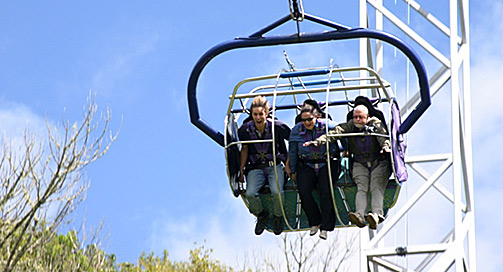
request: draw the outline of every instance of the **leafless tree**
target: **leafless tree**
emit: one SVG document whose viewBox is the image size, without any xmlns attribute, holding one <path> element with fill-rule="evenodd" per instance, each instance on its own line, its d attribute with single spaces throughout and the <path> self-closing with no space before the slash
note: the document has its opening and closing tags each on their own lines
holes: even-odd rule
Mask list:
<svg viewBox="0 0 503 272">
<path fill-rule="evenodd" d="M 25 132 L 22 146 L 15 149 L 9 143 L 9 139 L 5 139 L 0 159 L 0 267 L 5 271 L 12 271 L 24 255 L 47 242 L 64 222 L 68 216 L 83 199 L 89 184 L 85 178 L 83 170 L 86 166 L 100 158 L 107 152 L 118 135 L 110 132 L 109 125 L 111 114 L 109 109 L 97 116 L 97 106 L 91 94 L 84 109 L 83 120 L 72 124 L 67 120 L 58 125 L 52 126 L 46 121 L 48 135 L 46 140 L 40 140 L 29 132 Z"/>
<path fill-rule="evenodd" d="M 295 271 L 299 272 L 306 271 L 340 271 L 341 265 L 356 252 L 357 248 L 355 241 L 357 241 L 357 237 L 354 232 L 343 229 L 338 229 L 329 233 L 329 240 L 321 240 L 316 236 L 310 237 L 307 232 L 286 234 L 282 236 L 282 242 L 281 246 L 284 258 L 284 264 L 288 272 Z"/>
<path fill-rule="evenodd" d="M 264 253 L 260 256 L 256 256 L 254 251 L 251 259 L 255 261 L 250 267 L 254 267 L 253 271 L 286 271 L 290 272 L 319 271 L 348 271 L 342 267 L 359 251 L 358 242 L 358 233 L 352 229 L 342 228 L 329 232 L 328 240 L 322 240 L 317 236 L 309 236 L 309 232 L 305 231 L 285 233 L 278 239 L 279 251 L 275 254 L 268 252 Z"/>
</svg>

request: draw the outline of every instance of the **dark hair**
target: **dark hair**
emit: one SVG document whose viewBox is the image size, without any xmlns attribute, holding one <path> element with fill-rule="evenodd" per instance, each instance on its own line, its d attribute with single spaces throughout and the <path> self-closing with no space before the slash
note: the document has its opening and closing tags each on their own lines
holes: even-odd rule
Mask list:
<svg viewBox="0 0 503 272">
<path fill-rule="evenodd" d="M 303 104 L 303 105 L 300 111 L 301 114 L 305 112 L 306 112 L 310 113 L 314 115 L 318 114 L 318 110 L 316 108 L 309 104 Z"/>
</svg>

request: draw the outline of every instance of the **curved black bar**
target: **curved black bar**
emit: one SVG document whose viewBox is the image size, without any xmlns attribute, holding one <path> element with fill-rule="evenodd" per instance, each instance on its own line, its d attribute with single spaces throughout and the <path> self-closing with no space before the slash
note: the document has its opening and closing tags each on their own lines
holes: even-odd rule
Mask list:
<svg viewBox="0 0 503 272">
<path fill-rule="evenodd" d="M 427 75 L 424 65 L 415 52 L 404 43 L 396 37 L 388 33 L 380 31 L 367 29 L 358 28 L 340 31 L 331 31 L 319 33 L 305 33 L 267 37 L 239 38 L 219 44 L 208 51 L 198 60 L 190 76 L 188 86 L 188 100 L 191 122 L 215 141 L 222 146 L 224 146 L 223 134 L 213 128 L 200 117 L 197 103 L 196 92 L 197 82 L 202 71 L 211 59 L 224 52 L 235 49 L 286 44 L 305 43 L 338 40 L 365 38 L 371 38 L 381 40 L 395 46 L 405 54 L 411 61 L 416 71 L 420 88 L 421 101 L 401 125 L 400 128 L 400 133 L 406 133 L 414 124 L 430 105 L 431 103 L 429 87 Z"/>
</svg>

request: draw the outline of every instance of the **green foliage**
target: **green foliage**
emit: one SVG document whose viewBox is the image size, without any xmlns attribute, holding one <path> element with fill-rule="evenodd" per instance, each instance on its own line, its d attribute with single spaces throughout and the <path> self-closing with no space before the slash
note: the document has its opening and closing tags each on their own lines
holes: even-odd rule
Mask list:
<svg viewBox="0 0 503 272">
<path fill-rule="evenodd" d="M 173 261 L 169 259 L 168 252 L 165 250 L 161 256 L 157 256 L 152 252 L 148 254 L 142 253 L 135 264 L 127 262 L 121 263 L 116 262 L 116 258 L 114 254 L 107 254 L 96 244 L 90 244 L 84 247 L 80 245 L 78 234 L 74 231 L 70 231 L 65 235 L 61 234 L 51 233 L 49 229 L 38 229 L 35 236 L 39 236 L 44 235 L 49 237 L 48 242 L 38 247 L 33 247 L 24 254 L 12 271 L 68 271 L 91 272 L 97 271 L 108 272 L 155 272 L 159 271 L 166 272 L 230 272 L 235 270 L 230 267 L 226 266 L 219 261 L 211 258 L 212 250 L 201 246 L 190 251 L 190 256 L 188 261 Z M 0 267 L 3 267 L 7 260 L 9 247 L 4 247 L 0 249 Z M 23 241 L 23 243 L 29 243 L 29 241 Z"/>
<path fill-rule="evenodd" d="M 167 250 L 164 251 L 162 257 L 155 256 L 153 252 L 149 253 L 148 255 L 144 253 L 140 256 L 136 265 L 128 263 L 119 264 L 118 266 L 120 271 L 127 272 L 140 272 L 138 271 L 153 272 L 159 271 L 168 272 L 191 272 L 195 271 L 200 272 L 230 272 L 235 270 L 220 263 L 220 261 L 212 259 L 211 256 L 212 250 L 205 249 L 203 245 L 190 251 L 190 256 L 189 261 L 173 261 L 169 260 Z"/>
<path fill-rule="evenodd" d="M 24 254 L 13 269 L 13 271 L 83 271 L 117 271 L 115 268 L 115 256 L 107 254 L 96 245 L 92 244 L 88 245 L 84 248 L 80 248 L 79 242 L 75 231 L 70 231 L 66 235 L 51 233 L 47 233 L 51 230 L 38 230 L 37 236 L 45 235 L 46 237 L 50 237 L 46 243 L 38 247 L 33 247 Z M 8 247 L 5 247 L 0 250 L 0 263 L 5 264 L 9 255 Z"/>
</svg>

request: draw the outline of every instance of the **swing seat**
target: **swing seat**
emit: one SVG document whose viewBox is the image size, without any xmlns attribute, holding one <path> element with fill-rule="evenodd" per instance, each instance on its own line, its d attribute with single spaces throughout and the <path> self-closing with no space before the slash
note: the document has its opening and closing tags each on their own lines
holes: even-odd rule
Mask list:
<svg viewBox="0 0 503 272">
<path fill-rule="evenodd" d="M 337 180 L 334 176 L 334 194 L 336 207 L 342 222 L 336 217 L 335 228 L 352 227 L 348 219 L 348 213 L 355 210 L 355 201 L 357 190 L 356 185 L 349 175 L 349 169 L 345 163 L 341 163 L 341 167 L 342 171 Z M 293 182 L 289 179 L 285 185 L 284 190 L 283 205 L 286 219 L 294 231 L 308 230 L 310 228 L 307 217 L 301 207 L 300 198 Z M 386 217 L 389 209 L 394 206 L 398 198 L 400 190 L 400 186 L 394 179 L 390 179 L 385 190 L 383 205 L 384 216 Z M 264 189 L 260 191 L 260 198 L 263 206 L 269 213 L 270 217 L 267 222 L 266 227 L 267 231 L 273 231 L 273 199 L 267 184 Z M 318 191 L 316 188 L 312 193 L 319 206 L 320 200 Z M 286 232 L 292 231 L 284 224 L 282 229 Z"/>
<path fill-rule="evenodd" d="M 326 107 L 342 105 L 349 105 L 353 107 L 359 104 L 366 105 L 371 116 L 376 116 L 386 125 L 386 121 L 382 112 L 373 106 L 377 103 L 386 102 L 390 103 L 389 126 L 386 126 L 390 139 L 393 153 L 390 159 L 393 171 L 393 176 L 389 181 L 384 195 L 383 208 L 384 216 L 387 216 L 388 210 L 393 207 L 398 197 L 400 189 L 399 183 L 406 181 L 407 175 L 404 160 L 404 154 L 406 147 L 403 136 L 400 132 L 401 124 L 398 105 L 387 82 L 380 78 L 376 72 L 367 67 L 358 67 L 342 69 L 330 67 L 326 69 L 308 69 L 292 72 L 282 72 L 278 75 L 263 76 L 246 79 L 237 84 L 233 94 L 229 97 L 230 103 L 225 124 L 224 144 L 226 152 L 227 171 L 231 188 L 235 197 L 241 197 L 247 207 L 248 203 L 244 195 L 244 184 L 238 182 L 240 173 L 239 165 L 241 144 L 237 131 L 239 115 L 248 112 L 246 106 L 250 98 L 260 95 L 267 96 L 287 96 L 307 93 L 334 92 L 346 91 L 350 89 L 366 89 L 379 88 L 386 97 L 386 100 L 381 97 L 371 100 L 361 95 L 354 100 L 330 100 L 327 95 Z M 346 158 L 338 161 L 340 165 L 340 174 L 332 174 L 334 206 L 336 210 L 335 228 L 352 226 L 348 219 L 349 212 L 355 211 L 355 201 L 357 188 L 349 173 L 349 165 Z M 282 199 L 284 218 L 283 231 L 292 231 L 306 230 L 310 228 L 307 218 L 302 209 L 300 198 L 295 185 L 291 180 L 286 180 Z M 304 85 L 311 88 L 293 89 L 296 83 L 283 84 L 277 80 L 275 85 L 267 84 L 255 87 L 247 93 L 237 93 L 239 87 L 243 88 L 243 84 L 255 81 L 265 81 L 277 78 L 307 77 L 325 75 L 329 72 L 338 73 L 347 72 L 351 74 L 363 71 L 370 73 L 371 78 L 341 76 L 341 79 L 318 79 L 311 81 L 304 81 Z M 272 231 L 273 227 L 273 198 L 267 184 L 259 193 L 262 205 L 269 213 L 270 218 L 266 224 L 266 229 Z M 276 111 L 281 110 L 296 109 L 299 105 L 295 104 L 273 105 Z M 314 100 L 308 99 L 304 103 L 311 103 L 321 111 L 320 104 Z M 320 200 L 319 191 L 314 190 L 313 195 L 319 206 Z M 241 109 L 231 109 L 235 101 L 241 101 Z M 342 78 L 346 78 L 346 83 L 357 82 L 349 84 L 342 84 Z M 352 111 L 348 113 L 347 118 L 351 118 Z M 243 122 L 251 120 L 249 115 Z M 357 83 L 361 81 L 368 82 L 370 79 L 371 83 Z M 331 83 L 330 88 L 326 87 L 327 82 Z M 324 87 L 316 87 L 319 83 Z M 297 123 L 300 116 L 296 116 Z M 344 138 L 341 143 L 344 147 Z"/>
</svg>

